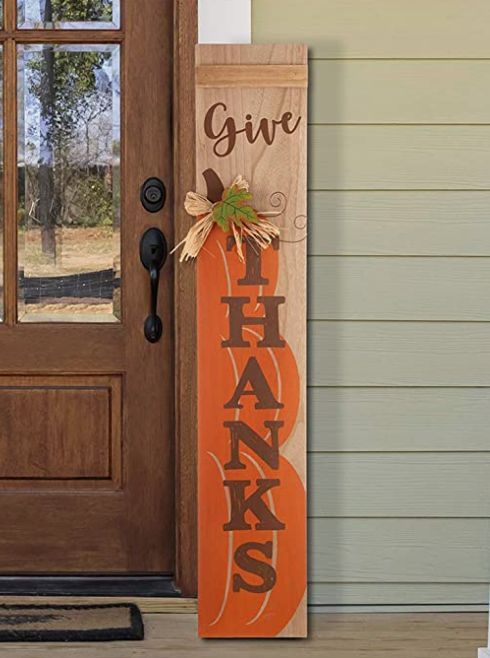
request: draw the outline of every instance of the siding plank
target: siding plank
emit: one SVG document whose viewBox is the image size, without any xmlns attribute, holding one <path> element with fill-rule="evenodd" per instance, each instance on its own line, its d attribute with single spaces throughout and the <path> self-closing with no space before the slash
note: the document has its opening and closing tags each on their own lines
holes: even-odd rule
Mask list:
<svg viewBox="0 0 490 658">
<path fill-rule="evenodd" d="M 316 582 L 342 582 L 451 583 L 488 583 L 490 571 L 490 521 L 485 519 L 311 519 L 310 524 L 310 548 L 311 556 L 310 579 Z"/>
<path fill-rule="evenodd" d="M 311 155 L 310 186 L 311 190 L 388 189 L 448 189 L 490 189 L 490 126 L 361 126 L 357 125 L 341 126 L 322 125 L 311 127 L 309 133 Z"/>
<path fill-rule="evenodd" d="M 309 449 L 314 452 L 329 451 L 339 452 L 374 451 L 487 451 L 490 447 L 490 389 L 484 388 L 314 388 L 309 390 Z M 323 485 L 312 479 L 313 490 Z"/>
<path fill-rule="evenodd" d="M 315 483 L 310 496 L 310 516 L 318 517 L 490 517 L 490 501 L 487 490 L 490 477 L 490 453 L 447 454 L 420 453 L 410 454 L 310 454 L 309 470 L 311 479 Z"/>
<path fill-rule="evenodd" d="M 348 605 L 401 605 L 405 606 L 420 605 L 474 605 L 481 604 L 488 605 L 488 586 L 481 584 L 440 584 L 428 583 L 424 584 L 404 583 L 314 583 L 309 586 L 309 603 L 313 605 L 331 605 L 335 606 Z"/>
<path fill-rule="evenodd" d="M 490 258 L 460 258 L 332 257 L 317 257 L 309 259 L 310 295 L 309 318 L 317 320 L 326 319 L 381 320 L 447 320 L 490 321 Z"/>
<path fill-rule="evenodd" d="M 310 361 L 309 368 L 309 384 L 316 386 L 490 386 L 490 326 L 486 323 L 378 322 L 310 321 L 309 326 L 309 336 Z"/>
<path fill-rule="evenodd" d="M 367 123 L 448 124 L 489 123 L 490 117 L 490 61 L 392 60 L 383 61 L 359 60 L 327 61 L 329 60 L 312 61 L 310 68 L 311 88 L 310 119 L 314 124 L 331 123 Z"/>
<path fill-rule="evenodd" d="M 490 256 L 490 124 L 490 114 L 489 81 L 490 59 L 490 4 L 485 0 L 474 0 L 469 11 L 465 0 L 372 0 L 368 3 L 357 0 L 282 0 L 253 0 L 253 21 L 255 42 L 307 42 L 314 58 L 334 58 L 312 62 L 310 189 L 310 253 L 316 256 L 415 256 L 411 258 L 311 258 L 310 385 L 311 469 L 311 519 L 310 603 L 318 605 L 470 605 L 488 601 L 490 519 L 485 495 L 489 468 L 488 431 L 490 408 L 490 325 L 468 321 L 489 320 L 488 262 L 484 259 L 446 258 L 424 259 L 419 256 Z"/>
<path fill-rule="evenodd" d="M 309 254 L 314 255 L 490 255 L 490 193 L 478 191 L 460 192 L 432 191 L 424 192 L 331 191 L 327 192 L 312 192 L 309 197 L 310 231 Z"/>
<path fill-rule="evenodd" d="M 358 0 L 309 0 L 303 3 L 296 0 L 282 0 L 278 7 L 278 0 L 253 0 L 253 40 L 257 43 L 308 43 L 311 47 L 311 56 L 318 58 L 364 58 L 368 57 L 427 58 L 446 58 L 488 57 L 490 53 L 490 4 L 485 0 L 472 0 L 470 12 L 466 0 L 378 0 L 363 3 Z"/>
</svg>

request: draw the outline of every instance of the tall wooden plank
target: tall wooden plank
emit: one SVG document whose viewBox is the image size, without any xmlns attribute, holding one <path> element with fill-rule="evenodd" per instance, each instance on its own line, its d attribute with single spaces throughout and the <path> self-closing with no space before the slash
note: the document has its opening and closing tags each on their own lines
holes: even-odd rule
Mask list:
<svg viewBox="0 0 490 658">
<path fill-rule="evenodd" d="M 262 212 L 279 210 L 274 220 L 281 229 L 281 237 L 263 253 L 250 243 L 245 246 L 246 261 L 241 264 L 231 236 L 215 226 L 198 258 L 197 295 L 198 310 L 199 472 L 199 597 L 200 635 L 206 637 L 303 637 L 306 633 L 306 198 L 307 50 L 301 46 L 198 46 L 197 51 L 197 189 L 215 203 L 222 195 L 210 181 L 209 169 L 225 188 L 240 174 L 250 183 L 254 207 Z"/>
</svg>

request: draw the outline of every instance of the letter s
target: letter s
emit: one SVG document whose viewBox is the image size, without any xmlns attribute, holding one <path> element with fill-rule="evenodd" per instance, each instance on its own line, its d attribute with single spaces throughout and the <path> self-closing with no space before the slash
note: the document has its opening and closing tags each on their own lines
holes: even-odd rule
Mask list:
<svg viewBox="0 0 490 658">
<path fill-rule="evenodd" d="M 277 577 L 274 568 L 265 562 L 254 558 L 250 555 L 250 551 L 258 551 L 271 560 L 272 556 L 273 546 L 271 541 L 265 543 L 249 542 L 244 544 L 237 548 L 234 557 L 235 562 L 240 568 L 261 578 L 262 583 L 257 585 L 253 585 L 244 580 L 240 574 L 234 574 L 233 579 L 233 591 L 238 593 L 241 589 L 254 593 L 265 593 L 271 590 L 275 585 Z"/>
</svg>

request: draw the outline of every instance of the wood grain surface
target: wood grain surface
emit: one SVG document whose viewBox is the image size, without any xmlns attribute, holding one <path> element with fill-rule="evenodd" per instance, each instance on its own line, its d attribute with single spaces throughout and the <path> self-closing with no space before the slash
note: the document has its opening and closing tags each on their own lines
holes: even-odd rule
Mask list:
<svg viewBox="0 0 490 658">
<path fill-rule="evenodd" d="M 239 262 L 236 250 L 229 250 L 225 234 L 215 227 L 198 259 L 199 431 L 199 497 L 200 509 L 199 602 L 200 632 L 202 637 L 303 637 L 306 633 L 306 462 L 306 122 L 306 48 L 301 46 L 201 46 L 197 47 L 197 190 L 209 197 L 212 191 L 205 184 L 204 172 L 212 170 L 226 188 L 241 174 L 250 184 L 255 209 L 265 212 L 281 206 L 275 221 L 281 229 L 280 241 L 261 255 L 261 275 L 244 282 L 246 267 Z M 224 488 L 244 480 L 255 487 L 262 482 L 274 487 L 264 498 L 274 515 L 252 530 L 250 513 L 246 524 L 235 527 L 230 520 L 234 507 L 227 508 Z M 277 419 L 282 427 L 277 446 L 277 463 L 271 463 L 241 437 L 240 450 L 249 466 L 230 466 L 228 424 L 240 421 L 256 432 L 262 423 Z M 223 405 L 239 387 L 238 378 L 255 361 L 278 403 L 238 405 L 241 411 L 223 411 Z M 274 573 L 267 584 L 254 568 L 265 586 L 248 585 L 251 570 L 239 563 L 239 552 L 247 547 L 272 551 L 255 564 Z M 236 314 L 225 302 L 246 295 L 248 316 L 254 316 L 252 323 L 243 321 L 243 334 L 252 340 L 244 345 L 230 339 L 227 348 L 223 338 L 231 332 Z M 267 300 L 279 300 L 280 310 L 266 310 L 267 320 L 279 326 L 280 335 L 265 348 L 258 340 L 268 332 L 261 324 Z M 208 69 L 219 66 L 214 83 Z M 250 379 L 254 397 L 260 395 Z M 235 82 L 224 86 L 231 75 Z M 253 258 L 247 251 L 247 264 Z M 236 371 L 230 370 L 230 359 Z"/>
<path fill-rule="evenodd" d="M 176 653 L 190 658 L 199 657 L 214 658 L 295 658 L 299 655 L 303 658 L 358 658 L 362 655 L 368 658 L 425 658 L 438 652 L 449 658 L 474 658 L 477 648 L 486 643 L 486 616 L 482 614 L 417 614 L 397 615 L 392 614 L 312 615 L 310 619 L 311 638 L 294 642 L 276 640 L 272 642 L 242 641 L 199 641 L 196 636 L 196 617 L 192 615 L 145 615 L 146 640 L 140 643 L 118 643 L 65 645 L 55 644 L 30 645 L 8 644 L 0 647 L 0 656 L 11 658 L 39 658 L 47 655 L 61 658 L 80 658 L 86 655 L 92 658 L 153 658 L 157 655 L 162 658 L 172 658 Z"/>
</svg>

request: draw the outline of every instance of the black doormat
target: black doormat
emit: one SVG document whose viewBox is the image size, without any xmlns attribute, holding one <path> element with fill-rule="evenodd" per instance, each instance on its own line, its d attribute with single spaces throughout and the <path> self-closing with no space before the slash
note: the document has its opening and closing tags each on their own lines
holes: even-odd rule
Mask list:
<svg viewBox="0 0 490 658">
<path fill-rule="evenodd" d="M 141 613 L 136 605 L 128 604 L 100 605 L 44 605 L 0 605 L 0 642 L 93 642 L 133 640 L 144 640 L 144 627 Z"/>
</svg>

